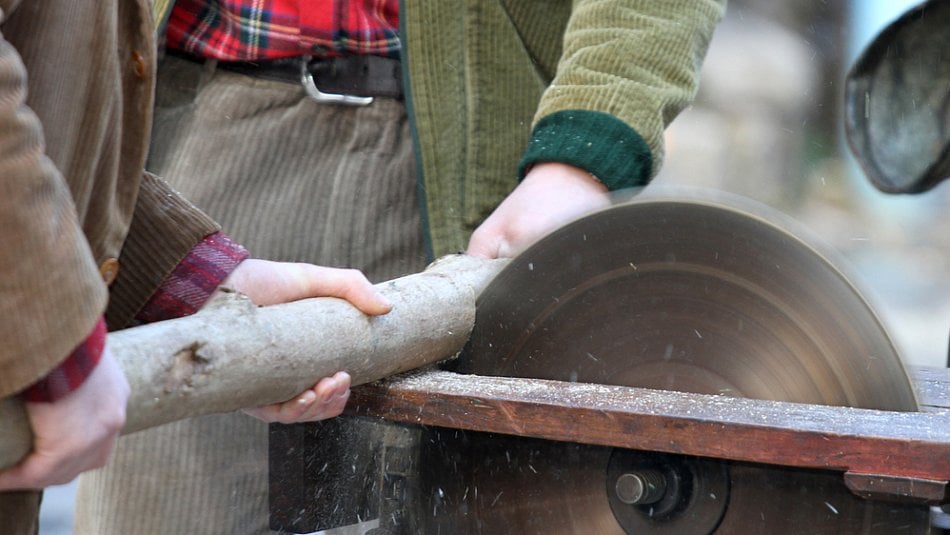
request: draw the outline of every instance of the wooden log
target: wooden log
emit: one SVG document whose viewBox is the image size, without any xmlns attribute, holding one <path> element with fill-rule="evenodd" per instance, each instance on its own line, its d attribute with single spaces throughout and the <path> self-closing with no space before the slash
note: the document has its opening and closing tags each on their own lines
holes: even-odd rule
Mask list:
<svg viewBox="0 0 950 535">
<path fill-rule="evenodd" d="M 488 261 L 464 255 L 452 255 L 438 260 L 423 272 L 386 282 L 377 286 L 394 307 L 390 314 L 368 318 L 342 299 L 320 298 L 258 308 L 242 295 L 232 294 L 216 300 L 195 315 L 111 333 L 108 337 L 109 346 L 129 380 L 131 391 L 124 434 L 182 419 L 284 401 L 313 385 L 316 380 L 341 370 L 349 372 L 355 386 L 456 356 L 463 347 L 474 324 L 476 297 L 501 269 L 507 260 Z M 15 398 L 0 400 L 0 468 L 12 465 L 29 451 L 33 437 L 21 403 Z"/>
<path fill-rule="evenodd" d="M 926 412 L 899 412 L 758 400 L 627 387 L 533 379 L 461 375 L 444 371 L 415 372 L 355 388 L 346 412 L 355 415 L 385 418 L 391 421 L 606 446 L 794 467 L 844 471 L 847 483 L 852 490 L 863 495 L 877 494 L 930 503 L 946 502 L 950 468 L 950 411 L 940 405 L 950 398 L 946 390 L 950 369 L 918 369 L 911 375 L 922 382 L 927 394 Z"/>
</svg>

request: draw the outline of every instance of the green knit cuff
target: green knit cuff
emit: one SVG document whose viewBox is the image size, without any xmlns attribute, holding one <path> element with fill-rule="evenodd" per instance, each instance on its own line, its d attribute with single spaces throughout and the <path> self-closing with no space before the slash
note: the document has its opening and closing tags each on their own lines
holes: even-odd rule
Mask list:
<svg viewBox="0 0 950 535">
<path fill-rule="evenodd" d="M 534 127 L 531 139 L 519 166 L 519 178 L 523 178 L 533 164 L 544 162 L 557 162 L 569 164 L 584 169 L 596 177 L 612 191 L 625 188 L 645 185 L 650 179 L 653 161 L 649 146 L 637 132 L 624 122 L 611 115 L 601 112 L 582 110 L 564 110 L 544 117 Z"/>
</svg>

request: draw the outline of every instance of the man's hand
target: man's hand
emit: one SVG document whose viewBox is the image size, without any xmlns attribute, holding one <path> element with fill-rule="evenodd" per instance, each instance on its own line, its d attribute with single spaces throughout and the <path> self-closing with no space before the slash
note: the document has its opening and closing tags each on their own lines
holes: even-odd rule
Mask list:
<svg viewBox="0 0 950 535">
<path fill-rule="evenodd" d="M 606 187 L 597 179 L 582 169 L 561 163 L 542 163 L 534 166 L 519 185 L 475 231 L 470 240 L 467 252 L 471 255 L 486 258 L 513 257 L 550 232 L 571 221 L 590 212 L 609 206 L 610 200 Z"/>
<path fill-rule="evenodd" d="M 241 263 L 221 285 L 244 293 L 257 305 L 272 305 L 312 297 L 336 297 L 345 299 L 363 313 L 374 316 L 388 313 L 392 307 L 359 270 L 337 269 L 298 263 L 285 263 L 248 259 Z M 338 372 L 332 377 L 323 378 L 311 388 L 284 402 L 243 410 L 248 414 L 267 422 L 294 423 L 320 420 L 337 416 L 341 413 L 348 399 L 351 379 L 346 372 Z"/>
<path fill-rule="evenodd" d="M 0 491 L 19 489 L 36 489 L 67 483 L 84 471 L 101 467 L 105 464 L 114 447 L 125 420 L 126 405 L 129 395 L 129 386 L 122 371 L 110 353 L 107 345 L 99 363 L 80 387 L 57 401 L 49 403 L 24 403 L 34 436 L 33 449 L 29 455 L 16 465 L 0 472 Z"/>
</svg>

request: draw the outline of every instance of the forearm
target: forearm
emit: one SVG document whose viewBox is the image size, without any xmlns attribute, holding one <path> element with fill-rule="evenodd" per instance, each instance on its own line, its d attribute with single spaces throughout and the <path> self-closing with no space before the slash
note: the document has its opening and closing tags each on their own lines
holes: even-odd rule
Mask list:
<svg viewBox="0 0 950 535">
<path fill-rule="evenodd" d="M 535 118 L 534 134 L 522 164 L 523 170 L 536 161 L 561 161 L 588 169 L 612 189 L 644 184 L 657 173 L 663 156 L 662 134 L 667 125 L 693 99 L 698 85 L 700 66 L 715 27 L 722 15 L 725 1 L 691 0 L 672 2 L 655 2 L 648 0 L 578 0 L 565 32 L 563 52 L 554 79 L 542 96 Z M 553 146 L 548 142 L 554 138 L 565 140 Z"/>
</svg>

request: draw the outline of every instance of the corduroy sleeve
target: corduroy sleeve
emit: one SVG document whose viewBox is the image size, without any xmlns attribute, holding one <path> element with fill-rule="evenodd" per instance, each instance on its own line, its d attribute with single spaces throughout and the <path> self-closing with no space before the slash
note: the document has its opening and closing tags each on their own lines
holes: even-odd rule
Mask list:
<svg viewBox="0 0 950 535">
<path fill-rule="evenodd" d="M 129 326 L 134 317 L 179 264 L 204 238 L 218 231 L 220 227 L 206 215 L 171 189 L 168 183 L 146 172 L 142 180 L 128 236 L 122 248 L 119 260 L 120 267 L 117 278 L 110 288 L 110 304 L 105 316 L 111 330 Z"/>
<path fill-rule="evenodd" d="M 106 306 L 107 292 L 79 224 L 70 192 L 62 176 L 45 154 L 45 142 L 39 119 L 26 105 L 26 70 L 17 51 L 0 35 L 0 187 L 0 333 L 0 398 L 12 395 L 38 380 L 67 356 L 92 330 Z"/>
<path fill-rule="evenodd" d="M 565 31 L 563 50 L 554 79 L 543 95 L 536 115 L 531 140 L 520 165 L 522 173 L 533 164 L 542 161 L 557 161 L 582 167 L 600 179 L 612 190 L 645 184 L 658 172 L 663 156 L 662 133 L 675 117 L 696 95 L 701 64 L 714 29 L 725 9 L 725 0 L 673 0 L 661 2 L 650 0 L 578 0 Z"/>
</svg>

